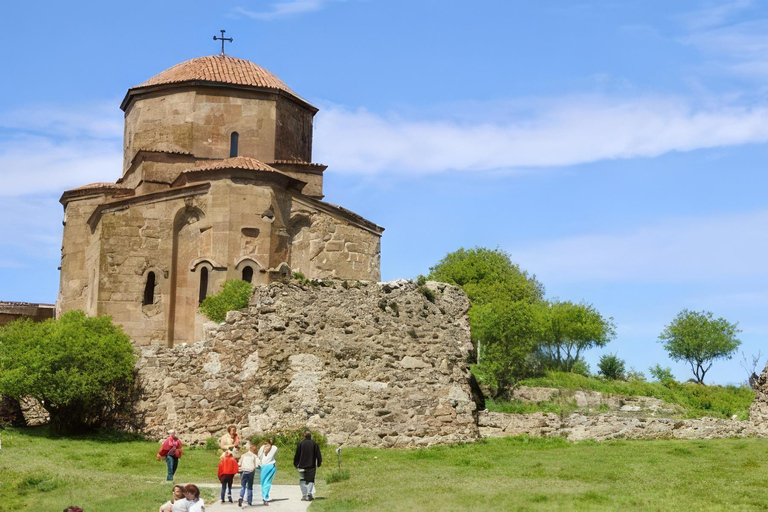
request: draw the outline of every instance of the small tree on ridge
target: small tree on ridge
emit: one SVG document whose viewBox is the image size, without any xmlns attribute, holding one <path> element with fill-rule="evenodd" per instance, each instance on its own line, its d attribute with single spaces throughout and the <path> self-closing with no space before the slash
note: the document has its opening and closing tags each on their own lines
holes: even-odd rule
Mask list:
<svg viewBox="0 0 768 512">
<path fill-rule="evenodd" d="M 707 311 L 697 312 L 684 309 L 675 318 L 664 330 L 659 336 L 659 340 L 674 361 L 685 361 L 689 363 L 697 383 L 703 384 L 705 376 L 715 360 L 724 358 L 730 359 L 742 342 L 735 336 L 742 331 L 738 328 L 738 323 L 731 324 L 722 317 L 715 319 L 712 312 Z"/>
</svg>

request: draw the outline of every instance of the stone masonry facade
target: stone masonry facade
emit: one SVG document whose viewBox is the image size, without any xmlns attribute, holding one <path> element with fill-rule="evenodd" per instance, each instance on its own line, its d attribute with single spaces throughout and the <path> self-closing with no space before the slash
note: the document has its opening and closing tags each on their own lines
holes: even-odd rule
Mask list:
<svg viewBox="0 0 768 512">
<path fill-rule="evenodd" d="M 433 303 L 414 282 L 404 280 L 386 284 L 358 283 L 345 287 L 341 281 L 328 281 L 322 287 L 278 283 L 257 287 L 248 309 L 229 313 L 224 324 L 207 323 L 203 341 L 171 348 L 149 347 L 142 349 L 139 365 L 144 396 L 138 408 L 145 434 L 160 439 L 170 427 L 176 428 L 187 442 L 200 442 L 223 433 L 226 426 L 235 423 L 245 435 L 307 426 L 327 434 L 330 444 L 379 447 L 412 447 L 471 441 L 479 437 L 467 358 L 472 348 L 467 317 L 469 302 L 460 288 L 431 282 L 426 285 L 435 295 Z"/>
<path fill-rule="evenodd" d="M 171 68 L 129 90 L 121 106 L 125 113 L 123 176 L 115 183 L 95 183 L 64 192 L 60 200 L 65 208 L 58 313 L 79 308 L 90 315 L 111 315 L 138 345 L 172 346 L 202 340 L 204 319 L 197 311 L 203 297 L 218 292 L 224 280 L 241 279 L 263 286 L 297 270 L 310 279 L 343 279 L 376 281 L 380 280 L 380 241 L 383 228 L 339 206 L 323 201 L 323 173 L 327 166 L 312 162 L 313 116 L 318 111 L 273 74 L 251 62 L 224 55 L 195 58 Z"/>
</svg>

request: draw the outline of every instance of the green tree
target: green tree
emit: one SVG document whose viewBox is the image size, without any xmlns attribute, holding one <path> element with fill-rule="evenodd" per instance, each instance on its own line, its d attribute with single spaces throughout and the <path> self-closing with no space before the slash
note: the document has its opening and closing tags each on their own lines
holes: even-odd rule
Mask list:
<svg viewBox="0 0 768 512">
<path fill-rule="evenodd" d="M 528 376 L 536 360 L 532 357 L 541 335 L 541 307 L 544 291 L 542 284 L 511 261 L 509 255 L 502 250 L 477 247 L 473 249 L 460 249 L 447 255 L 430 269 L 429 279 L 461 286 L 472 304 L 469 314 L 473 340 L 481 340 L 482 358 L 480 369 L 483 379 L 496 395 L 504 393 L 510 383 Z"/>
<path fill-rule="evenodd" d="M 468 314 L 473 332 L 482 341 L 483 357 L 480 369 L 484 380 L 496 397 L 503 394 L 513 382 L 529 376 L 538 362 L 534 356 L 543 325 L 541 305 L 521 301 L 505 301 L 501 299 L 489 303 L 473 306 Z"/>
<path fill-rule="evenodd" d="M 598 363 L 599 373 L 609 380 L 620 380 L 624 379 L 626 374 L 625 361 L 617 356 L 617 354 L 605 354 L 600 357 L 600 359 Z"/>
<path fill-rule="evenodd" d="M 428 279 L 460 286 L 467 295 L 473 306 L 489 303 L 499 299 L 507 301 L 524 301 L 530 303 L 542 302 L 544 294 L 544 287 L 535 277 L 520 269 L 518 265 L 514 264 L 507 253 L 499 249 L 476 248 L 467 250 L 463 248 L 448 254 L 434 266 L 430 268 Z"/>
<path fill-rule="evenodd" d="M 52 319 L 39 323 L 26 320 L 18 320 L 0 328 L 0 394 L 17 400 L 27 396 L 36 398 L 50 415 L 52 431 L 60 433 L 72 432 L 109 423 L 130 407 L 133 394 L 135 355 L 129 337 L 108 316 L 88 317 L 81 311 L 69 311 L 57 320 Z"/>
<path fill-rule="evenodd" d="M 722 317 L 715 319 L 712 312 L 707 311 L 697 312 L 684 309 L 675 318 L 664 330 L 658 338 L 674 361 L 685 361 L 689 363 L 697 383 L 703 384 L 705 376 L 715 360 L 724 358 L 730 359 L 742 342 L 736 337 L 741 331 L 738 327 L 738 323 L 731 324 Z"/>
<path fill-rule="evenodd" d="M 542 338 L 541 351 L 548 366 L 552 366 L 565 371 L 571 371 L 574 365 L 579 359 L 583 351 L 596 347 L 603 347 L 615 337 L 615 325 L 612 318 L 604 318 L 591 304 L 566 301 L 553 301 L 547 303 L 544 309 L 545 323 Z"/>
</svg>

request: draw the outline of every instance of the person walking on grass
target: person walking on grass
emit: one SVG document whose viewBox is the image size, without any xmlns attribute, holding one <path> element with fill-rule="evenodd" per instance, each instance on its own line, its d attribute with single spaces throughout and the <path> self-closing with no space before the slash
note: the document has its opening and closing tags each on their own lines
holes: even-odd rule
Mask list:
<svg viewBox="0 0 768 512">
<path fill-rule="evenodd" d="M 225 490 L 227 491 L 228 501 L 232 504 L 232 484 L 235 476 L 238 472 L 238 464 L 231 451 L 226 451 L 220 462 L 218 468 L 218 477 L 221 483 L 221 502 L 225 504 Z"/>
<path fill-rule="evenodd" d="M 188 503 L 188 512 L 205 512 L 205 507 L 204 500 L 199 497 L 200 493 L 199 489 L 196 485 L 192 484 L 187 484 L 184 488 L 184 494 Z"/>
<path fill-rule="evenodd" d="M 299 482 L 302 495 L 302 501 L 313 501 L 315 492 L 314 486 L 316 471 L 322 464 L 322 455 L 319 446 L 315 441 L 311 439 L 311 431 L 304 431 L 304 439 L 298 444 L 294 458 L 294 466 L 299 470 Z"/>
<path fill-rule="evenodd" d="M 177 469 L 179 460 L 182 456 L 182 444 L 180 439 L 178 439 L 175 429 L 168 430 L 169 437 L 163 442 L 157 456 L 157 461 L 161 461 L 164 457 L 167 465 L 167 481 L 173 481 L 175 473 Z"/>
<path fill-rule="evenodd" d="M 261 475 L 260 480 L 262 492 L 263 503 L 266 507 L 270 500 L 270 493 L 272 482 L 276 472 L 276 465 L 275 456 L 278 448 L 273 444 L 271 439 L 266 439 L 264 443 L 259 450 L 257 455 L 261 469 Z"/>
<path fill-rule="evenodd" d="M 244 497 L 247 497 L 247 505 L 252 506 L 253 488 L 253 483 L 256 469 L 259 467 L 259 459 L 257 455 L 257 449 L 255 444 L 250 443 L 248 451 L 242 455 L 239 461 L 239 468 L 242 472 L 241 479 L 241 487 L 240 496 L 238 502 L 238 506 L 242 506 Z"/>
</svg>

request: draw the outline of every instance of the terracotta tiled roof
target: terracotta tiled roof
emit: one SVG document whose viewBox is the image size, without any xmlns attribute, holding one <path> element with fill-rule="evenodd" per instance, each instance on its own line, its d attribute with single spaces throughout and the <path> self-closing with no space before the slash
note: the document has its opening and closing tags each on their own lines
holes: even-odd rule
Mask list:
<svg viewBox="0 0 768 512">
<path fill-rule="evenodd" d="M 145 82 L 132 88 L 131 90 L 158 85 L 179 83 L 193 81 L 204 81 L 265 88 L 283 91 L 307 103 L 282 81 L 272 73 L 250 61 L 225 55 L 211 55 L 192 59 L 176 65 L 151 78 Z"/>
<path fill-rule="evenodd" d="M 241 156 L 220 160 L 200 162 L 196 167 L 184 172 L 190 172 L 214 170 L 227 169 L 238 169 L 281 173 L 276 169 L 254 158 Z"/>
<path fill-rule="evenodd" d="M 99 182 L 95 183 L 89 184 L 68 190 L 67 192 L 79 191 L 83 190 L 96 189 L 121 189 L 126 188 L 115 183 L 109 182 Z"/>
</svg>

